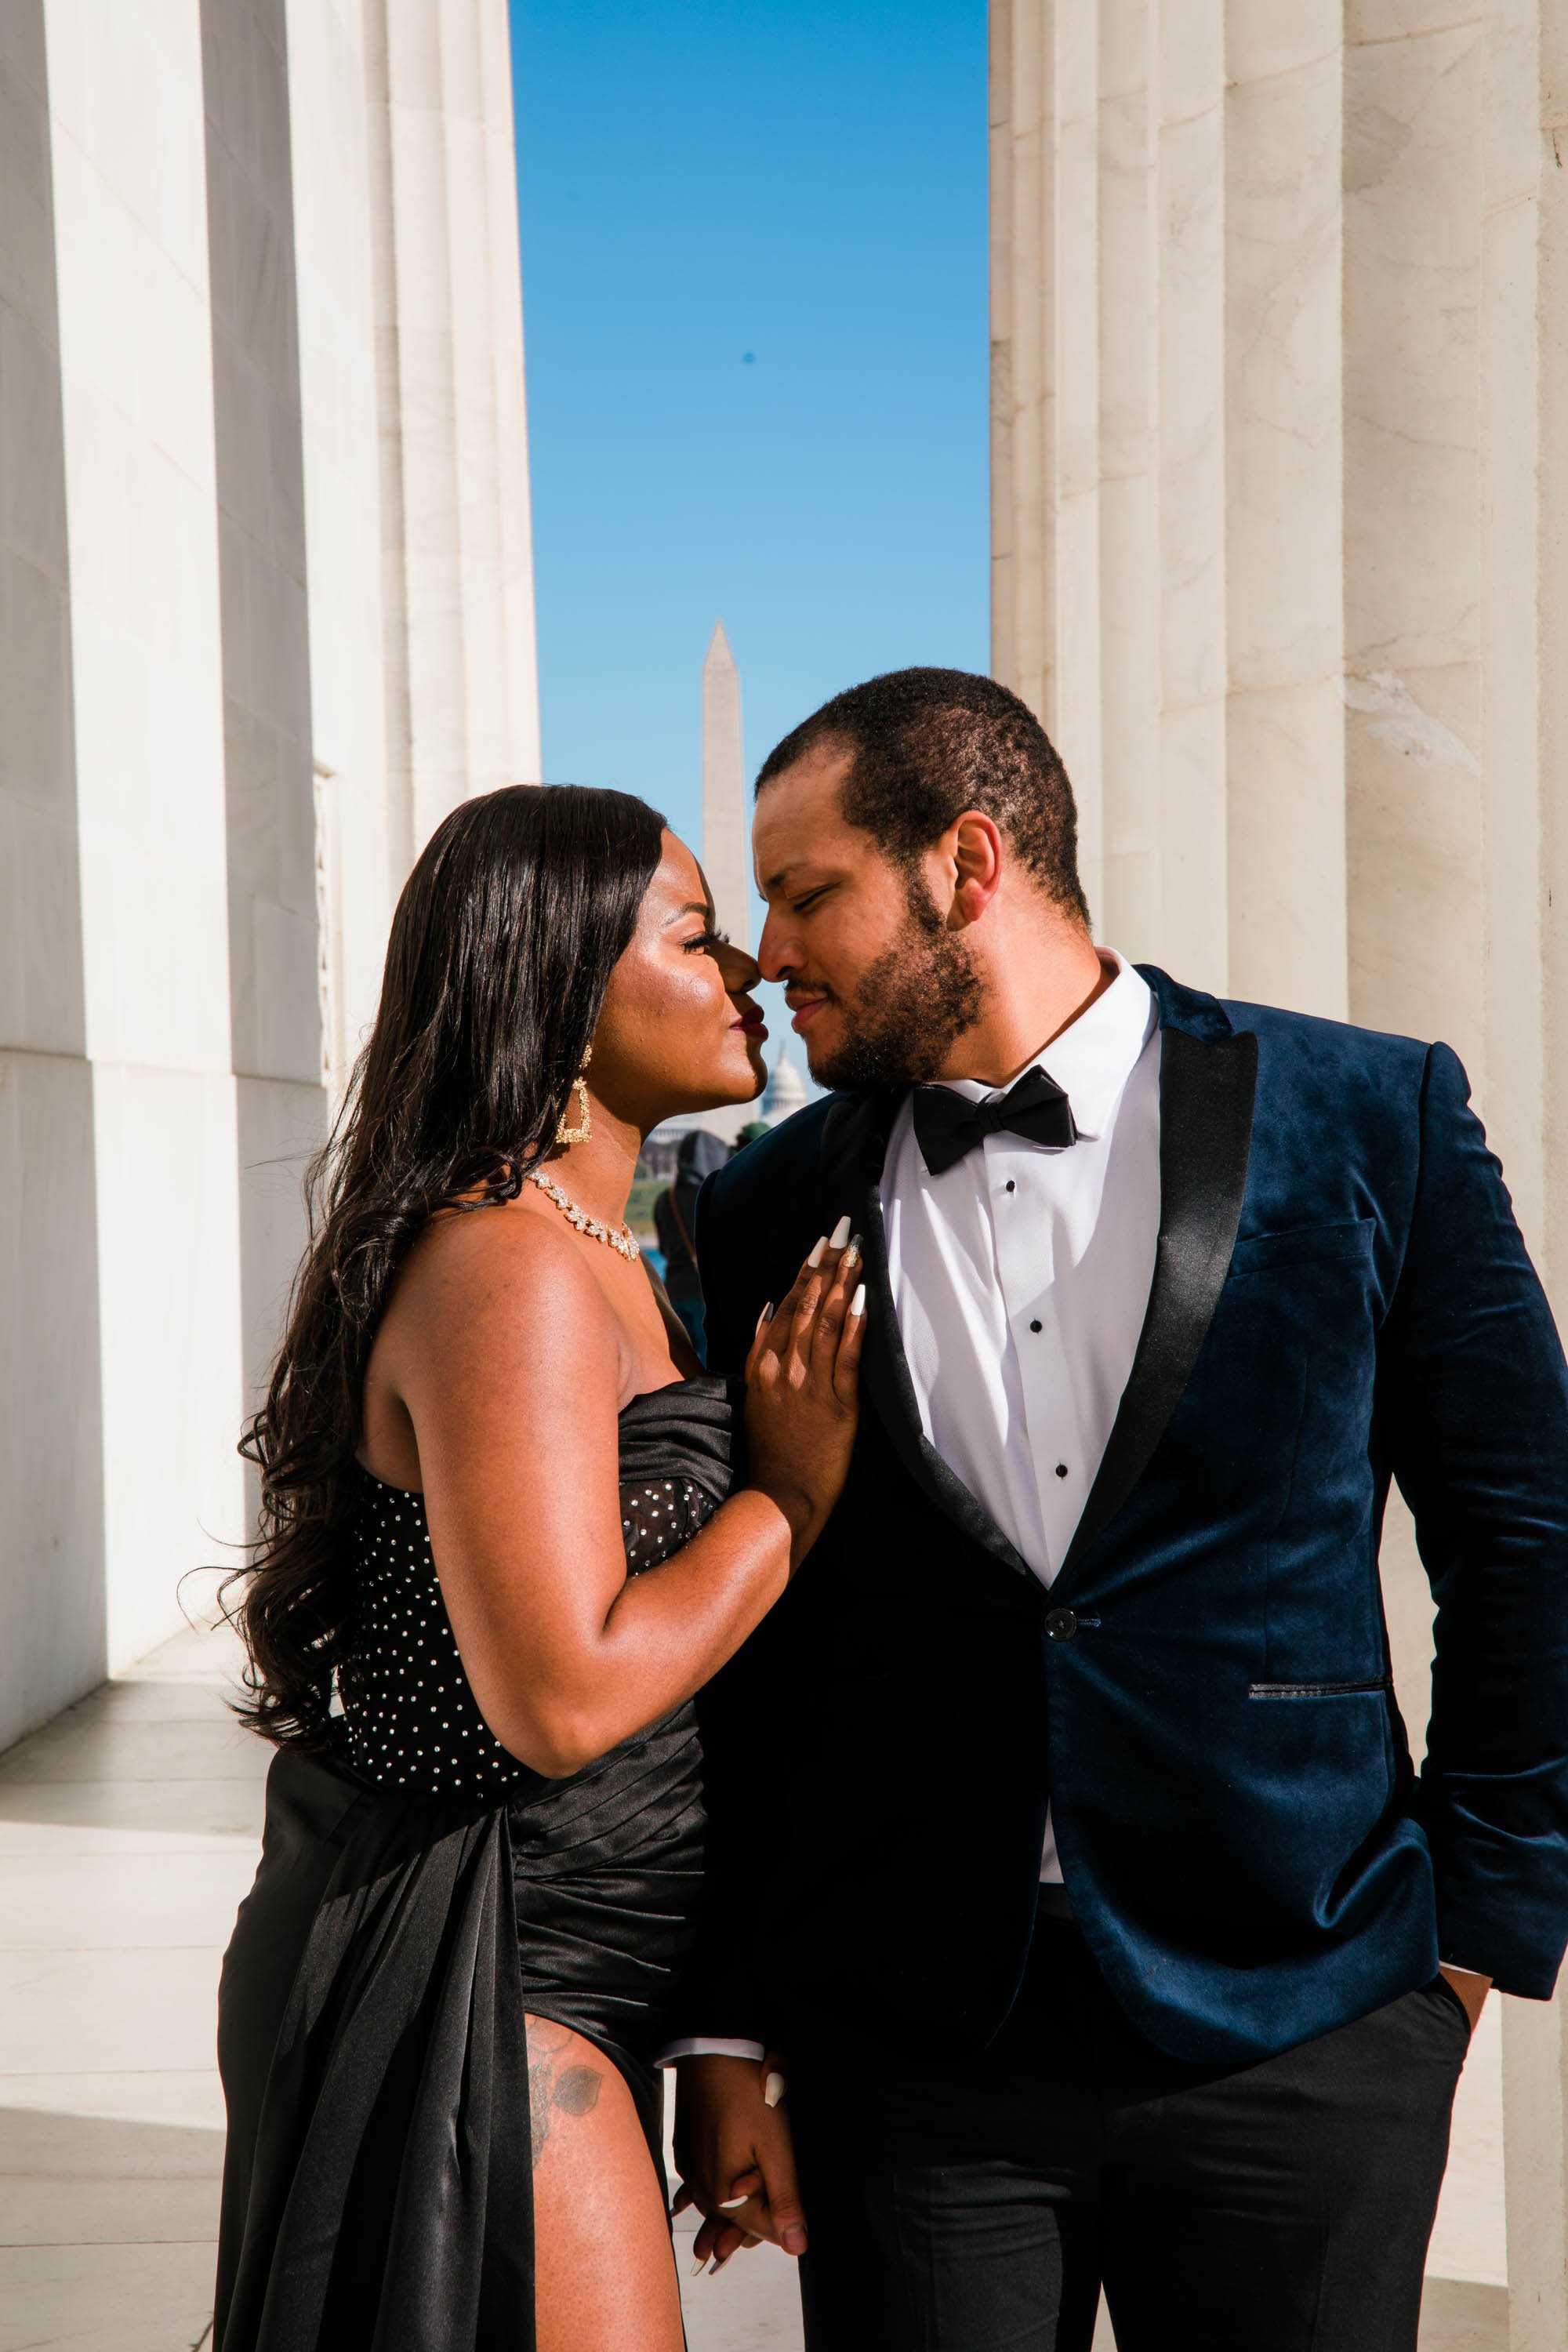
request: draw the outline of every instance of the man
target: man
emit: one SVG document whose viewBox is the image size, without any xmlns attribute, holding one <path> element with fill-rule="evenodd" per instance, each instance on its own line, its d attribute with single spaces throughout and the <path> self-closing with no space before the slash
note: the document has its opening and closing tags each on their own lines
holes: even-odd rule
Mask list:
<svg viewBox="0 0 1568 2352">
<path fill-rule="evenodd" d="M 861 1431 L 847 1491 L 811 1566 L 710 1696 L 713 1904 L 680 2062 L 682 2168 L 721 2253 L 762 2229 L 798 2250 L 811 2352 L 1081 2352 L 1103 2281 L 1121 2352 L 1411 2352 L 1455 2084 L 1487 1986 L 1547 1998 L 1568 1932 L 1568 1378 L 1550 1315 L 1452 1052 L 1207 995 L 1095 948 L 1078 877 L 1073 797 L 1046 735 L 1016 697 L 967 674 L 913 669 L 838 696 L 777 748 L 759 776 L 754 840 L 766 976 L 783 981 L 816 1077 L 833 1089 L 712 1179 L 698 1214 L 712 1365 L 742 1363 L 761 1307 L 841 1215 L 861 1240 L 869 1300 Z M 1437 1605 L 1432 1723 L 1418 1780 L 1393 1696 L 1376 1559 L 1390 1475 L 1410 1501 Z M 783 2052 L 788 2099 L 770 2109 L 755 2059 Z"/>
</svg>

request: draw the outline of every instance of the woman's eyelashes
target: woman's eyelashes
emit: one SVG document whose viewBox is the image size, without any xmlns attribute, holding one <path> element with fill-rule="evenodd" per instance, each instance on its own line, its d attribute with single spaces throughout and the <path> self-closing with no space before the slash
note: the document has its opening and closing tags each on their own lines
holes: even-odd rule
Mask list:
<svg viewBox="0 0 1568 2352">
<path fill-rule="evenodd" d="M 731 944 L 729 935 L 721 930 L 710 927 L 682 943 L 687 952 L 701 951 L 710 952 L 716 948 L 726 947 Z"/>
</svg>

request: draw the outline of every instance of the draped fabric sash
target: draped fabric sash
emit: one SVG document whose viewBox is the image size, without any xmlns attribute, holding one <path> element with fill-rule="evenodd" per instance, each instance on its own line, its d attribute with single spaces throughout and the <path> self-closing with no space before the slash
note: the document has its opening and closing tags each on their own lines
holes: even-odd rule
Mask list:
<svg viewBox="0 0 1568 2352">
<path fill-rule="evenodd" d="M 231 2111 L 214 2352 L 532 2352 L 532 2220 L 525 2028 L 507 1813 L 430 1800 L 386 1802 L 331 1759 L 282 1751 L 270 1768 L 267 1852 L 226 1961 L 222 2007 L 253 2047 L 262 2008 L 280 2009 L 277 2040 L 254 2116 L 234 2111 L 257 2091 L 240 2052 L 224 2072 Z M 311 1906 L 313 1878 L 320 1887 L 301 1953 L 286 1928 Z"/>
</svg>

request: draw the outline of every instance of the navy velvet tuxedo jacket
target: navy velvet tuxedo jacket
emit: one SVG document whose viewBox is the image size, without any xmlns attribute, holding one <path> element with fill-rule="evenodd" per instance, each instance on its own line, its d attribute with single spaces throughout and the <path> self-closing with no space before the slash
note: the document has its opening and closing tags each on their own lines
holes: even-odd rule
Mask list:
<svg viewBox="0 0 1568 2352">
<path fill-rule="evenodd" d="M 1094 1957 L 1129 2015 L 1158 2045 L 1193 2062 L 1242 2062 L 1310 2039 L 1431 1979 L 1440 1957 L 1492 1974 L 1506 1991 L 1547 1997 L 1568 1937 L 1568 1374 L 1551 1316 L 1453 1052 L 1267 1008 L 1218 1002 L 1146 969 L 1161 1019 L 1162 1205 L 1156 1270 L 1135 1363 L 1080 1528 L 1048 1593 L 924 1438 L 892 1311 L 877 1186 L 898 1094 L 817 1101 L 720 1171 L 702 1194 L 697 1234 L 713 1367 L 739 1370 L 763 1301 L 784 1295 L 810 1244 L 847 1210 L 865 1239 L 869 1309 L 860 1431 L 844 1497 L 790 1592 L 703 1697 L 712 1836 L 710 1912 L 681 2030 L 772 2040 L 819 2013 L 891 2036 L 940 2030 L 951 2048 L 983 2044 L 1013 2003 L 1031 1937 L 1047 1800 L 1071 1899 Z M 1437 1605 L 1432 1725 L 1419 1779 L 1394 1697 L 1376 1562 L 1390 1475 L 1409 1501 Z"/>
</svg>

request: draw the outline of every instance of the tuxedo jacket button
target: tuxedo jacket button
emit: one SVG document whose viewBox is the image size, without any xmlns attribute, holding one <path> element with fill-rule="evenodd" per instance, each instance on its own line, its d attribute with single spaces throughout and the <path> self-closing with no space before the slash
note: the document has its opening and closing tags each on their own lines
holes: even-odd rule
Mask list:
<svg viewBox="0 0 1568 2352">
<path fill-rule="evenodd" d="M 1067 1607 L 1055 1607 L 1048 1612 L 1044 1622 L 1047 1639 L 1060 1643 L 1073 1638 L 1079 1628 L 1079 1622 L 1074 1611 Z"/>
</svg>

